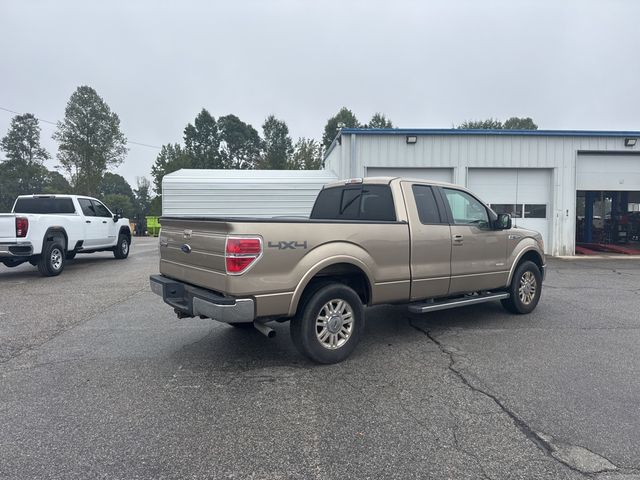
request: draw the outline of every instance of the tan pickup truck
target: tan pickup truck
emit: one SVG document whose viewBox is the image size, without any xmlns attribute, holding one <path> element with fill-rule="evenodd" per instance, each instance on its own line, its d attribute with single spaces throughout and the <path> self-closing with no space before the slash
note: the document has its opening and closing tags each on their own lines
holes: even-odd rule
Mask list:
<svg viewBox="0 0 640 480">
<path fill-rule="evenodd" d="M 151 289 L 173 308 L 179 317 L 211 318 L 237 327 L 254 326 L 268 337 L 276 334 L 267 322 L 290 320 L 291 338 L 302 354 L 319 363 L 335 363 L 343 360 L 352 352 L 361 338 L 365 327 L 365 306 L 384 304 L 407 304 L 414 314 L 498 300 L 511 312 L 521 314 L 530 313 L 539 302 L 545 269 L 543 241 L 540 233 L 512 227 L 510 215 L 497 215 L 469 191 L 456 185 L 399 178 L 366 178 L 337 182 L 325 186 L 318 196 L 309 218 L 161 218 L 160 251 L 160 275 L 150 276 Z"/>
</svg>

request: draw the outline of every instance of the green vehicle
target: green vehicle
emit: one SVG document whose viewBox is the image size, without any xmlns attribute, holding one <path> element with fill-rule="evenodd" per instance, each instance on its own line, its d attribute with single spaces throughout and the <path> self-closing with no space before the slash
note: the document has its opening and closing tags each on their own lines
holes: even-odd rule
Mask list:
<svg viewBox="0 0 640 480">
<path fill-rule="evenodd" d="M 159 235 L 160 230 L 161 226 L 159 222 L 159 216 L 146 216 L 146 228 L 149 235 L 155 237 Z"/>
</svg>

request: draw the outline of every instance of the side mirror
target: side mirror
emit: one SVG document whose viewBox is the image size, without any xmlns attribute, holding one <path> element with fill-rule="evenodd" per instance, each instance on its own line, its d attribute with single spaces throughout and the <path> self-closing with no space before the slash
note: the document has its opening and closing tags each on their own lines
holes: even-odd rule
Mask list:
<svg viewBox="0 0 640 480">
<path fill-rule="evenodd" d="M 496 229 L 501 230 L 511 229 L 512 227 L 512 220 L 510 215 L 508 214 L 498 214 L 498 217 L 495 223 L 496 227 Z"/>
<path fill-rule="evenodd" d="M 116 209 L 116 211 L 114 215 L 113 216 L 113 221 L 116 222 L 120 219 L 123 218 L 123 213 L 121 209 Z"/>
</svg>

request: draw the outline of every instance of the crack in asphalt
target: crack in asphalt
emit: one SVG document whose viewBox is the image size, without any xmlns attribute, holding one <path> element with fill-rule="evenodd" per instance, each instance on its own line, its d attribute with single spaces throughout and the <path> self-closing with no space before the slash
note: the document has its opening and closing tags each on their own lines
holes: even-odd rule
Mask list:
<svg viewBox="0 0 640 480">
<path fill-rule="evenodd" d="M 471 383 L 455 365 L 456 362 L 454 356 L 456 353 L 439 340 L 428 330 L 426 330 L 414 324 L 411 318 L 407 318 L 410 326 L 414 329 L 422 333 L 433 343 L 439 348 L 439 350 L 449 358 L 449 363 L 448 368 L 466 387 L 475 392 L 485 396 L 493 401 L 500 409 L 504 413 L 510 418 L 515 425 L 525 436 L 530 441 L 547 456 L 560 463 L 575 472 L 590 478 L 595 474 L 604 473 L 615 473 L 611 470 L 604 470 L 592 472 L 585 472 L 573 465 L 557 457 L 554 453 L 559 449 L 533 429 L 521 418 L 516 413 L 511 410 L 495 395 Z M 589 452 L 606 460 L 606 458 L 592 452 Z"/>
<path fill-rule="evenodd" d="M 459 441 L 456 429 L 455 423 L 451 428 L 452 434 L 454 441 L 454 445 L 457 450 L 466 454 L 474 459 L 478 467 L 483 478 L 487 480 L 493 480 L 491 476 L 487 473 L 482 463 L 476 453 L 472 450 L 470 451 L 464 448 Z M 449 414 L 451 417 L 455 417 L 450 408 L 449 409 Z"/>
</svg>

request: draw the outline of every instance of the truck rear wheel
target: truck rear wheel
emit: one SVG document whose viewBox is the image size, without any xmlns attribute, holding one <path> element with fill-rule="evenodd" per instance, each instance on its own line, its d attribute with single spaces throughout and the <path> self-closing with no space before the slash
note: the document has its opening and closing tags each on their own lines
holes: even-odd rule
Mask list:
<svg viewBox="0 0 640 480">
<path fill-rule="evenodd" d="M 44 276 L 56 276 L 63 272 L 65 260 L 65 251 L 64 240 L 56 237 L 51 241 L 45 243 L 37 265 L 39 272 Z"/>
<path fill-rule="evenodd" d="M 511 313 L 520 314 L 525 314 L 529 313 L 535 309 L 540 299 L 542 287 L 542 276 L 537 265 L 530 261 L 524 261 L 515 270 L 509 290 L 510 296 L 508 299 L 501 300 L 503 307 Z"/>
<path fill-rule="evenodd" d="M 354 290 L 342 284 L 325 285 L 316 290 L 306 298 L 304 298 L 296 316 L 291 320 L 290 327 L 291 337 L 295 346 L 303 355 L 316 362 L 326 364 L 331 364 L 340 362 L 347 358 L 354 350 L 362 337 L 365 325 L 364 308 L 360 299 Z"/>
</svg>

